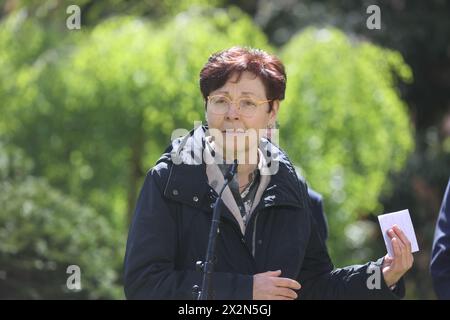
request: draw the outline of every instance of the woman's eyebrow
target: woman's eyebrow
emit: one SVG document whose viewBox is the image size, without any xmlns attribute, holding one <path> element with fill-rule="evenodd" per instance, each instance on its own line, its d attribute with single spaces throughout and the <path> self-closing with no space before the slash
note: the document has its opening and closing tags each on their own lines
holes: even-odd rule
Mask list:
<svg viewBox="0 0 450 320">
<path fill-rule="evenodd" d="M 222 91 L 217 91 L 217 93 L 219 93 L 224 94 L 229 96 L 229 92 L 227 91 L 220 90 Z"/>
<path fill-rule="evenodd" d="M 255 93 L 251 92 L 250 92 L 244 91 L 246 92 L 241 92 L 241 95 L 249 95 L 258 96 Z M 225 94 L 226 95 L 230 96 L 230 93 L 227 91 L 220 90 L 222 91 L 217 91 L 217 93 Z"/>
<path fill-rule="evenodd" d="M 257 96 L 255 93 L 251 92 L 242 92 L 243 95 L 250 95 Z"/>
</svg>

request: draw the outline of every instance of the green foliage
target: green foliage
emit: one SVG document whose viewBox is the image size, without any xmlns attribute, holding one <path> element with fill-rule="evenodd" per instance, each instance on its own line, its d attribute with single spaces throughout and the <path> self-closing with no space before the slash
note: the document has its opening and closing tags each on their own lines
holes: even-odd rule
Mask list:
<svg viewBox="0 0 450 320">
<path fill-rule="evenodd" d="M 119 298 L 123 296 L 118 275 L 125 245 L 116 234 L 107 220 L 88 207 L 80 204 L 50 187 L 44 180 L 30 176 L 28 171 L 32 162 L 18 149 L 0 145 L 0 218 L 0 271 L 2 275 L 0 282 L 0 297 L 5 298 L 35 299 L 50 298 L 66 299 L 81 298 L 95 299 L 100 298 Z M 81 270 L 81 291 L 75 292 L 69 291 L 66 286 L 66 281 L 69 276 L 66 272 L 68 265 L 78 265 Z"/>
<path fill-rule="evenodd" d="M 82 26 L 88 27 L 96 25 L 106 18 L 120 14 L 125 15 L 140 16 L 161 21 L 168 20 L 178 13 L 183 12 L 192 7 L 207 6 L 221 6 L 224 0 L 153 0 L 137 1 L 115 0 L 102 1 L 94 0 L 13 0 L 15 10 L 26 10 L 30 15 L 42 20 L 54 28 L 65 25 L 65 21 L 70 15 L 66 13 L 67 7 L 74 5 L 80 6 Z M 6 4 L 4 10 L 8 12 L 8 8 L 13 7 Z M 1 15 L 2 4 L 0 2 L 0 13 Z"/>
<path fill-rule="evenodd" d="M 131 17 L 121 17 L 107 20 L 81 36 L 69 36 L 60 45 L 33 52 L 34 64 L 23 60 L 19 63 L 21 70 L 13 69 L 2 75 L 2 81 L 8 79 L 12 89 L 0 91 L 0 100 L 7 102 L 1 106 L 4 115 L 0 120 L 0 133 L 6 142 L 19 146 L 34 162 L 33 175 L 45 177 L 50 184 L 31 178 L 19 185 L 5 184 L 2 200 L 12 207 L 5 211 L 4 220 L 14 211 L 20 211 L 21 205 L 27 201 L 40 210 L 34 212 L 29 221 L 37 226 L 50 225 L 43 234 L 28 232 L 20 227 L 28 228 L 23 217 L 13 221 L 18 227 L 12 231 L 35 242 L 43 241 L 49 246 L 61 236 L 61 247 L 68 241 L 66 233 L 58 229 L 59 224 L 73 225 L 77 233 L 86 231 L 96 237 L 79 245 L 75 243 L 67 254 L 66 260 L 57 260 L 57 273 L 64 275 L 63 262 L 79 264 L 86 277 L 93 276 L 97 269 L 90 271 L 85 258 L 75 256 L 79 249 L 89 247 L 99 251 L 94 264 L 109 263 L 120 273 L 121 266 L 114 263 L 116 256 L 106 256 L 113 246 L 108 238 L 123 244 L 126 237 L 129 215 L 133 209 L 143 175 L 153 164 L 170 141 L 172 130 L 179 128 L 191 129 L 195 121 L 202 121 L 204 114 L 203 103 L 198 87 L 198 72 L 211 53 L 235 45 L 250 45 L 264 48 L 268 47 L 265 37 L 253 24 L 249 18 L 236 9 L 224 10 L 194 9 L 163 25 L 156 26 L 145 20 Z M 92 291 L 85 285 L 91 297 L 111 297 L 116 292 L 107 293 L 107 286 Z M 5 44 L 0 64 L 8 66 L 15 53 L 8 51 L 9 46 Z M 53 258 L 48 251 L 36 258 L 31 250 L 22 254 L 32 260 L 49 258 L 53 269 Z M 9 34 L 14 31 L 4 21 L 2 43 L 8 44 L 12 38 Z M 23 20 L 17 23 L 35 24 L 36 38 L 46 38 L 37 21 Z M 103 217 L 98 220 L 91 209 L 81 207 L 71 200 L 64 200 L 67 193 L 76 201 L 92 208 Z M 100 225 L 105 217 L 114 229 L 101 231 L 102 226 L 91 222 L 94 218 Z M 20 266 L 18 250 L 6 257 Z M 20 38 L 29 36 L 27 28 L 16 28 Z M 49 297 L 50 293 L 28 293 L 34 297 Z M 56 220 L 52 223 L 48 212 L 55 212 Z M 31 269 L 24 269 L 22 276 L 33 274 Z M 68 214 L 79 211 L 77 220 Z M 99 229 L 97 233 L 84 225 Z M 42 193 L 47 189 L 48 193 L 43 198 Z"/>
<path fill-rule="evenodd" d="M 322 193 L 325 198 L 325 206 L 331 225 L 330 249 L 338 264 L 351 261 L 353 257 L 345 253 L 348 247 L 342 246 L 342 241 L 345 237 L 345 227 L 360 217 L 372 212 L 382 213 L 379 196 L 389 182 L 387 178 L 389 172 L 400 170 L 413 147 L 412 132 L 405 106 L 395 88 L 395 80 L 397 76 L 406 81 L 411 81 L 411 71 L 398 53 L 367 43 L 354 41 L 336 29 L 308 29 L 295 36 L 283 49 L 281 55 L 288 71 L 288 82 L 286 100 L 282 105 L 280 113 L 280 132 L 282 145 L 289 153 L 292 159 L 301 167 L 312 187 Z M 366 234 L 364 230 L 360 239 L 361 245 Z M 355 228 L 350 234 L 357 232 Z"/>
<path fill-rule="evenodd" d="M 22 147 L 36 162 L 36 174 L 45 176 L 51 184 L 68 193 L 88 202 L 101 212 L 105 212 L 118 225 L 124 225 L 124 211 L 132 211 L 142 173 L 151 166 L 168 143 L 172 131 L 176 128 L 191 128 L 194 122 L 203 120 L 203 103 L 197 87 L 199 69 L 212 52 L 237 44 L 268 47 L 264 35 L 252 24 L 251 20 L 236 9 L 228 10 L 194 9 L 176 17 L 173 21 L 161 26 L 155 26 L 144 20 L 131 17 L 114 18 L 101 23 L 83 37 L 74 37 L 72 43 L 66 40 L 64 45 L 42 55 L 37 63 L 27 69 L 29 76 L 25 86 L 29 93 L 24 95 L 24 90 L 16 90 L 16 110 L 11 117 L 20 123 L 6 130 L 14 143 Z M 41 146 L 45 146 L 46 152 L 42 152 Z"/>
</svg>

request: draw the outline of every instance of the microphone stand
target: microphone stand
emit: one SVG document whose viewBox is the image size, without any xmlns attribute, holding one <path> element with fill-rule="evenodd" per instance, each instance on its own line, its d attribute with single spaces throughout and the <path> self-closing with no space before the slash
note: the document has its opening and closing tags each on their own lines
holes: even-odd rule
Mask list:
<svg viewBox="0 0 450 320">
<path fill-rule="evenodd" d="M 236 159 L 235 159 L 229 171 L 225 177 L 224 184 L 222 187 L 214 204 L 213 215 L 210 230 L 207 249 L 206 253 L 205 262 L 199 261 L 196 262 L 196 270 L 203 271 L 203 278 L 201 290 L 200 291 L 198 285 L 194 285 L 192 290 L 194 298 L 198 300 L 213 300 L 212 279 L 212 275 L 214 268 L 215 259 L 216 241 L 219 232 L 220 214 L 220 206 L 219 206 L 223 192 L 226 187 L 233 178 L 237 171 L 238 164 Z"/>
</svg>

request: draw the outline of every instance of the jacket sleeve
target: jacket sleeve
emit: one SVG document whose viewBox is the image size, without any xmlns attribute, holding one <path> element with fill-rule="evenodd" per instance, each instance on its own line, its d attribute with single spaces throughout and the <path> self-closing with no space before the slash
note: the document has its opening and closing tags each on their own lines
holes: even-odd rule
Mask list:
<svg viewBox="0 0 450 320">
<path fill-rule="evenodd" d="M 319 233 L 326 243 L 328 236 L 328 224 L 325 212 L 323 206 L 322 196 L 318 193 L 309 188 L 308 189 L 309 203 L 311 210 L 312 216 L 315 220 L 318 228 Z"/>
<path fill-rule="evenodd" d="M 311 233 L 310 238 L 299 279 L 302 288 L 299 293 L 299 299 L 398 299 L 403 297 L 405 293 L 403 280 L 401 279 L 396 285 L 394 291 L 387 287 L 381 269 L 383 257 L 376 262 L 369 262 L 363 265 L 355 265 L 333 270 L 334 268 L 323 240 L 319 235 L 315 221 L 311 218 Z"/>
<path fill-rule="evenodd" d="M 449 182 L 444 197 L 436 226 L 430 268 L 434 288 L 439 299 L 450 299 L 450 180 Z"/>
<path fill-rule="evenodd" d="M 127 299 L 193 299 L 192 288 L 195 284 L 201 286 L 202 273 L 195 270 L 195 262 L 194 260 L 192 270 L 176 270 L 175 265 L 177 253 L 177 228 L 175 216 L 176 206 L 163 196 L 162 180 L 160 174 L 165 168 L 161 170 L 152 169 L 147 175 L 138 200 L 134 216 L 129 233 L 124 264 L 124 288 Z M 218 289 L 215 299 L 252 299 L 253 289 L 253 277 L 249 275 L 215 272 L 211 278 Z"/>
</svg>

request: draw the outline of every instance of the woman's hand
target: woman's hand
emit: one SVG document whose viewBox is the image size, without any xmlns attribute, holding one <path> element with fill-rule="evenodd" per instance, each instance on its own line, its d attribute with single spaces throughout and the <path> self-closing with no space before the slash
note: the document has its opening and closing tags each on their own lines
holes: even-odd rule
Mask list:
<svg viewBox="0 0 450 320">
<path fill-rule="evenodd" d="M 278 277 L 281 275 L 281 270 L 275 271 L 270 271 L 263 273 L 256 274 L 253 278 L 253 300 L 292 300 L 297 298 L 297 293 L 293 290 L 298 290 L 302 287 L 297 281 L 287 278 Z"/>
<path fill-rule="evenodd" d="M 394 257 L 390 257 L 389 255 L 386 255 L 381 269 L 383 273 L 384 279 L 388 287 L 390 287 L 398 282 L 401 277 L 412 267 L 413 263 L 413 256 L 411 252 L 411 243 L 400 228 L 396 224 L 392 229 L 388 230 L 388 234 L 391 239 L 393 249 Z"/>
</svg>

